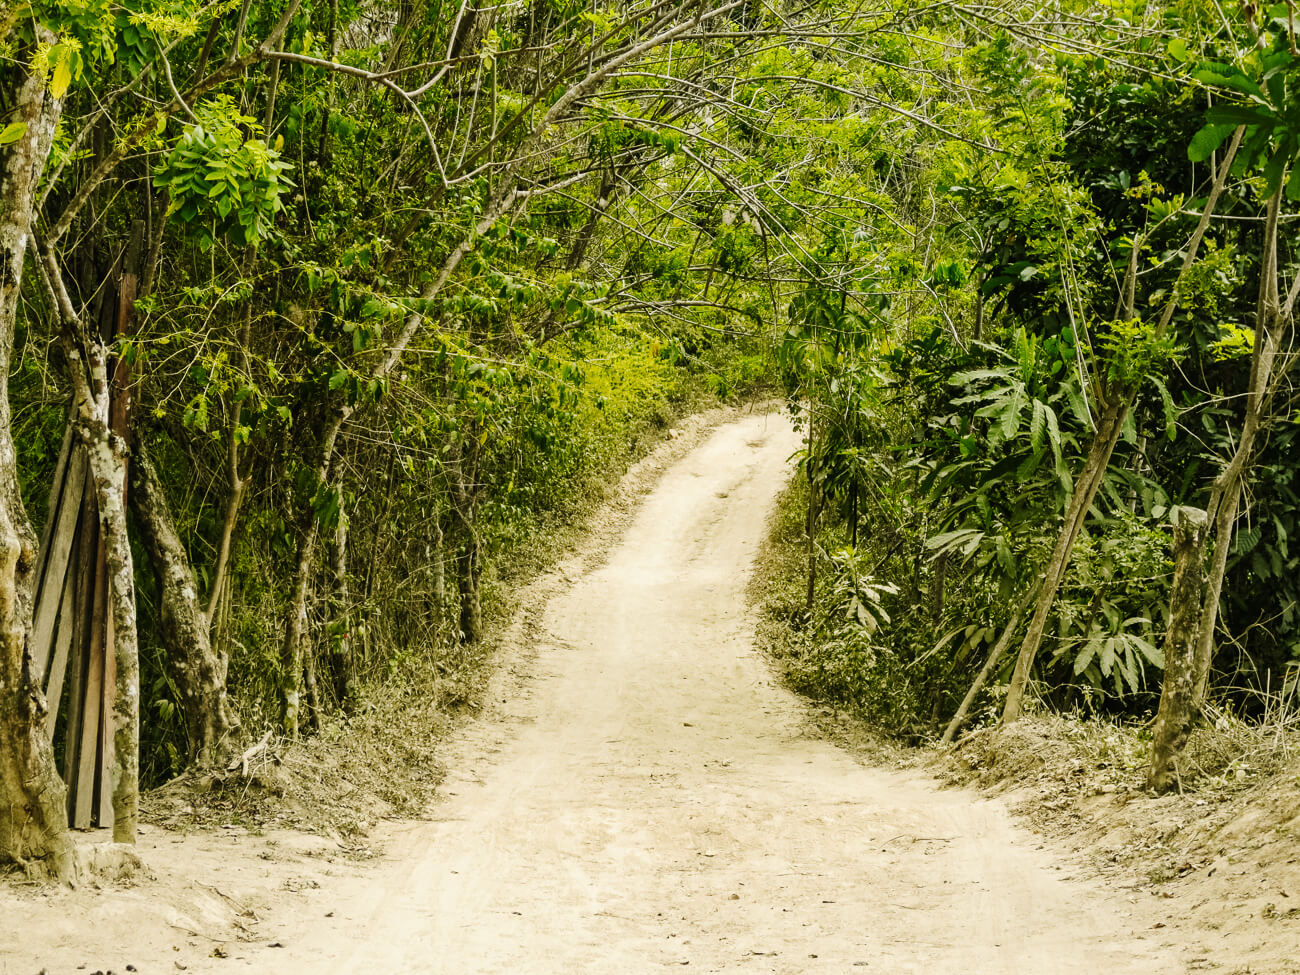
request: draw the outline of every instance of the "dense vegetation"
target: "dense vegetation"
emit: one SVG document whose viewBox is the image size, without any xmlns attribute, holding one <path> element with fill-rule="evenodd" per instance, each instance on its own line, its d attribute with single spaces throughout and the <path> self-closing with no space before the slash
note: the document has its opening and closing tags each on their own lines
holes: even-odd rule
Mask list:
<svg viewBox="0 0 1300 975">
<path fill-rule="evenodd" d="M 414 2 L 12 3 L 0 16 L 0 404 L 0 857 L 48 856 L 70 870 L 62 797 L 30 655 L 36 540 L 66 426 L 85 451 L 98 505 L 116 656 L 114 807 L 121 838 L 133 836 L 135 782 L 226 759 L 243 732 L 301 734 L 402 668 L 448 668 L 482 635 L 482 582 L 515 547 L 572 513 L 591 486 L 698 389 L 723 398 L 780 382 L 807 436 L 799 483 L 806 575 L 785 616 L 800 636 L 791 672 L 803 688 L 862 707 L 892 729 L 937 735 L 963 702 L 1004 701 L 1011 720 L 1029 683 L 1046 704 L 1149 714 L 1162 682 L 1172 580 L 1167 527 L 1183 505 L 1209 508 L 1187 653 L 1197 702 L 1211 673 L 1219 691 L 1294 683 L 1297 654 L 1290 334 L 1300 74 L 1292 5 L 1232 11 L 1198 0 L 967 4 L 683 2 Z M 127 329 L 111 327 L 128 276 L 138 293 Z M 130 426 L 115 410 L 130 373 Z"/>
<path fill-rule="evenodd" d="M 997 34 L 965 50 L 963 78 L 986 98 L 1002 153 L 979 157 L 945 140 L 890 198 L 900 234 L 873 233 L 865 248 L 896 284 L 865 299 L 820 285 L 794 306 L 780 353 L 794 404 L 810 430 L 800 497 L 805 525 L 819 526 L 808 555 L 806 597 L 788 597 L 784 608 L 798 634 L 790 674 L 806 690 L 855 705 L 897 732 L 951 737 L 989 679 L 994 712 L 1014 721 L 1028 678 L 1049 707 L 1150 716 L 1161 693 L 1173 578 L 1168 529 L 1183 505 L 1209 509 L 1208 531 L 1198 536 L 1196 609 L 1186 641 L 1196 702 L 1204 701 L 1211 663 L 1215 689 L 1249 709 L 1265 694 L 1293 694 L 1297 662 L 1289 448 L 1296 431 L 1289 395 L 1296 256 L 1284 227 L 1296 217 L 1294 12 L 1286 4 L 1233 16 L 1195 4 L 1172 4 L 1131 19 L 1081 18 L 1044 53 Z"/>
</svg>

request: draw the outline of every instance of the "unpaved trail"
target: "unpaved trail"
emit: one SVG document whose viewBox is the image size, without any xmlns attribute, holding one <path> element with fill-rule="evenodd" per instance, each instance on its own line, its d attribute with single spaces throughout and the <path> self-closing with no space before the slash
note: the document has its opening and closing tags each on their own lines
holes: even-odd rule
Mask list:
<svg viewBox="0 0 1300 975">
<path fill-rule="evenodd" d="M 861 767 L 841 750 L 810 735 L 799 703 L 779 687 L 754 649 L 743 594 L 773 500 L 788 478 L 797 436 L 780 416 L 758 416 L 727 425 L 665 474 L 604 566 L 590 572 L 547 605 L 531 691 L 495 724 L 476 729 L 484 749 L 453 779 L 436 823 L 407 838 L 404 863 L 353 917 L 350 934 L 334 928 L 293 938 L 301 971 L 475 973 L 635 973 L 682 967 L 704 972 L 1070 973 L 1152 972 L 1173 967 L 1126 930 L 1125 909 L 1094 890 L 1065 882 L 1048 856 L 1033 849 L 996 804 L 936 789 L 929 779 Z"/>
<path fill-rule="evenodd" d="M 1138 932 L 1152 926 L 1141 905 L 1073 879 L 998 804 L 962 790 L 941 790 L 920 774 L 865 768 L 810 730 L 802 705 L 778 685 L 754 648 L 744 591 L 774 498 L 787 480 L 797 437 L 781 416 L 753 416 L 725 425 L 666 472 L 604 562 L 549 599 L 526 680 L 463 733 L 435 820 L 408 826 L 389 838 L 386 862 L 332 874 L 321 891 L 265 921 L 253 943 L 232 947 L 229 958 L 190 965 L 190 971 L 474 975 L 492 973 L 636 973 L 675 969 L 699 972 L 1110 973 L 1182 971 L 1174 955 Z M 172 971 L 169 949 L 141 947 L 134 962 L 140 972 Z"/>
</svg>

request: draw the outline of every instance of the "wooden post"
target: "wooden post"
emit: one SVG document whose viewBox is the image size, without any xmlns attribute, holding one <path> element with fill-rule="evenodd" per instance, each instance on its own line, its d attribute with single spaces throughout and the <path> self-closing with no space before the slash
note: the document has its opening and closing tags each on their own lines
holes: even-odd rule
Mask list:
<svg viewBox="0 0 1300 975">
<path fill-rule="evenodd" d="M 1173 550 L 1175 569 L 1170 598 L 1169 624 L 1164 645 L 1164 674 L 1161 700 L 1154 728 L 1148 785 L 1157 792 L 1166 791 L 1176 783 L 1176 759 L 1187 741 L 1195 714 L 1195 658 L 1202 600 L 1206 583 L 1205 550 L 1209 524 L 1207 512 L 1198 508 L 1180 507 L 1175 510 Z"/>
</svg>

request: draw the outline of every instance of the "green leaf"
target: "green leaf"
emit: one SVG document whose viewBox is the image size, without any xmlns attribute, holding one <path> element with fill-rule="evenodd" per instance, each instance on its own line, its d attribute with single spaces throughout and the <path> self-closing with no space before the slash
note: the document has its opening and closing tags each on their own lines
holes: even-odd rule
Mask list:
<svg viewBox="0 0 1300 975">
<path fill-rule="evenodd" d="M 1044 406 L 1048 437 L 1048 442 L 1053 454 L 1056 469 L 1060 471 L 1063 467 L 1062 440 L 1056 413 L 1050 406 Z"/>
<path fill-rule="evenodd" d="M 1265 197 L 1270 198 L 1276 193 L 1281 186 L 1291 154 L 1290 150 L 1293 144 L 1293 140 L 1288 139 L 1282 146 L 1275 150 L 1266 163 L 1264 169 L 1264 174 L 1266 182 Z"/>
<path fill-rule="evenodd" d="M 1164 665 L 1163 650 L 1136 634 L 1128 634 L 1126 638 L 1130 645 L 1135 647 L 1156 667 L 1163 669 Z"/>
<path fill-rule="evenodd" d="M 1117 647 L 1117 637 L 1108 637 L 1102 644 L 1101 650 L 1098 656 L 1098 662 L 1101 672 L 1106 675 L 1109 675 L 1115 663 Z"/>
<path fill-rule="evenodd" d="M 1065 386 L 1066 397 L 1076 420 L 1081 424 L 1087 426 L 1091 425 L 1092 420 L 1083 397 L 1077 386 L 1072 382 Z"/>
<path fill-rule="evenodd" d="M 1229 65 L 1209 64 L 1193 73 L 1193 77 L 1204 84 L 1228 88 L 1252 96 L 1267 100 L 1264 91 L 1240 69 Z"/>
<path fill-rule="evenodd" d="M 957 551 L 964 557 L 968 556 L 975 551 L 984 537 L 984 533 L 976 529 L 965 528 L 937 535 L 926 540 L 925 547 L 939 553 Z"/>
<path fill-rule="evenodd" d="M 16 142 L 24 136 L 26 132 L 26 122 L 14 122 L 0 129 L 0 146 L 8 145 Z"/>
<path fill-rule="evenodd" d="M 1293 166 L 1286 183 L 1285 192 L 1288 199 L 1293 200 L 1300 200 L 1300 166 Z"/>
<path fill-rule="evenodd" d="M 1025 399 L 1023 392 L 1018 388 L 1013 391 L 1010 401 L 1001 415 L 1001 432 L 1004 439 L 1010 439 L 1018 430 Z"/>
<path fill-rule="evenodd" d="M 1235 126 L 1231 124 L 1215 124 L 1211 123 L 1200 129 L 1193 137 L 1188 148 L 1188 159 L 1193 162 L 1200 162 L 1206 160 L 1217 150 L 1233 131 Z"/>
<path fill-rule="evenodd" d="M 1238 531 L 1233 548 L 1234 554 L 1243 555 L 1251 553 L 1258 545 L 1263 535 L 1259 526 L 1253 526 Z"/>
<path fill-rule="evenodd" d="M 1213 106 L 1207 110 L 1205 117 L 1207 123 L 1219 125 L 1274 125 L 1277 121 L 1275 114 L 1246 106 L 1225 103 Z"/>
<path fill-rule="evenodd" d="M 1168 440 L 1173 441 L 1176 437 L 1177 428 L 1176 423 L 1177 415 L 1170 392 L 1164 382 L 1156 376 L 1152 376 L 1151 380 L 1158 390 L 1162 404 L 1166 436 Z"/>
<path fill-rule="evenodd" d="M 1084 649 L 1075 660 L 1073 669 L 1076 676 L 1080 675 L 1087 669 L 1096 653 L 1096 647 L 1095 642 L 1089 640 Z"/>
<path fill-rule="evenodd" d="M 49 84 L 50 92 L 53 98 L 60 99 L 65 95 L 72 82 L 71 64 L 66 54 L 55 62 L 52 76 Z M 60 46 L 57 46 L 50 51 L 58 50 Z"/>
</svg>

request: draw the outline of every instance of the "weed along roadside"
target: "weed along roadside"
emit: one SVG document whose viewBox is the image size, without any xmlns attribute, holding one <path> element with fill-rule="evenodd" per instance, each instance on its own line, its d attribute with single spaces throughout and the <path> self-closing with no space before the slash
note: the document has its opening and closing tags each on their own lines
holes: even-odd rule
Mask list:
<svg viewBox="0 0 1300 975">
<path fill-rule="evenodd" d="M 32 922 L 0 937 L 0 970 L 184 965 L 189 970 L 636 971 L 683 963 L 712 970 L 1074 971 L 1089 953 L 1109 970 L 1300 971 L 1293 955 L 1300 648 L 1293 404 L 1300 274 L 1300 46 L 1294 2 L 1023 0 L 990 6 L 724 0 L 378 3 L 10 0 L 0 17 L 0 898 Z"/>
</svg>

